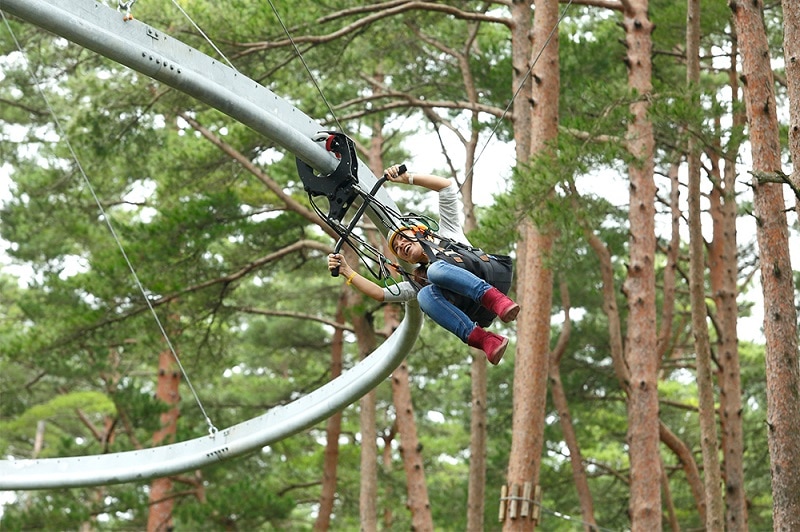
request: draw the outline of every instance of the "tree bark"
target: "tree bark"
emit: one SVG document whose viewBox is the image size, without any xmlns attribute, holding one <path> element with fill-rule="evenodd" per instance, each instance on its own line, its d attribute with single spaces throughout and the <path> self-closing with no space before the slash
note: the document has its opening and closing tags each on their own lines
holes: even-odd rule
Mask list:
<svg viewBox="0 0 800 532">
<path fill-rule="evenodd" d="M 725 188 L 721 190 L 721 177 L 717 163 L 713 158 L 710 164 L 715 179 L 720 185 L 715 186 L 710 195 L 710 211 L 713 222 L 713 240 L 709 247 L 710 284 L 716 310 L 716 347 L 720 393 L 720 423 L 726 505 L 725 529 L 733 531 L 747 529 L 747 513 L 744 489 L 742 408 L 737 325 L 738 316 L 737 297 L 736 205 L 733 190 L 728 188 L 733 183 L 727 181 L 727 175 L 736 176 L 731 164 L 726 166 Z"/>
<path fill-rule="evenodd" d="M 469 479 L 467 509 L 467 532 L 481 532 L 484 528 L 483 518 L 484 516 L 486 485 L 487 417 L 487 360 L 485 355 L 481 350 L 471 349 L 472 360 L 470 373 L 471 377 L 471 396 L 472 402 L 471 409 Z"/>
<path fill-rule="evenodd" d="M 487 416 L 487 368 L 488 364 L 485 354 L 479 349 L 471 348 L 471 406 L 469 475 L 467 509 L 467 532 L 481 532 L 484 528 L 484 519 L 486 484 Z M 467 234 L 477 228 L 477 221 L 473 199 L 474 168 L 477 144 L 479 140 L 480 126 L 477 113 L 473 113 L 472 126 L 470 140 L 466 144 L 465 168 L 468 169 L 461 189 L 464 217 L 464 229 Z M 468 57 L 466 53 L 459 56 L 464 74 L 465 85 L 470 101 L 478 101 L 479 96 L 470 71 Z M 468 41 L 466 48 L 471 47 L 472 41 Z"/>
<path fill-rule="evenodd" d="M 720 171 L 719 159 L 722 153 L 721 144 L 718 140 L 713 152 L 707 154 L 714 186 L 709 196 L 710 210 L 713 226 L 713 237 L 709 250 L 710 285 L 716 309 L 717 338 L 716 346 L 720 392 L 720 423 L 726 505 L 725 528 L 731 532 L 748 530 L 748 515 L 744 485 L 743 456 L 744 452 L 743 433 L 741 376 L 737 326 L 738 316 L 738 262 L 736 225 L 738 212 L 735 189 L 736 171 L 734 164 L 725 164 L 724 175 Z M 737 48 L 734 31 L 731 66 L 729 74 L 731 94 L 737 95 L 739 91 L 736 63 Z M 736 101 L 734 101 L 733 128 L 742 130 L 746 122 L 745 113 L 736 110 Z M 739 152 L 740 142 L 732 140 L 726 151 L 730 154 Z M 717 123 L 717 132 L 721 129 Z"/>
<path fill-rule="evenodd" d="M 178 405 L 180 398 L 179 391 L 180 373 L 171 350 L 165 349 L 159 355 L 159 364 L 156 397 L 163 402 L 172 407 L 160 415 L 161 428 L 153 434 L 153 445 L 174 442 L 176 434 L 179 411 Z M 173 529 L 172 513 L 174 506 L 174 499 L 170 496 L 173 485 L 172 477 L 155 478 L 151 483 L 149 497 L 150 505 L 147 524 L 147 532 L 168 531 Z"/>
<path fill-rule="evenodd" d="M 762 290 L 764 305 L 764 326 L 766 341 L 766 360 L 768 439 L 771 463 L 773 502 L 773 522 L 775 530 L 800 530 L 800 474 L 800 439 L 796 438 L 797 428 L 800 424 L 800 370 L 798 360 L 796 328 L 797 318 L 794 302 L 794 287 L 788 242 L 788 231 L 782 185 L 774 182 L 761 182 L 757 175 L 781 171 L 780 144 L 773 76 L 763 18 L 763 1 L 729 3 L 733 11 L 737 34 L 741 45 L 745 100 L 752 149 L 754 202 L 760 260 Z"/>
<path fill-rule="evenodd" d="M 784 27 L 784 58 L 790 114 L 789 135 L 789 147 L 793 168 L 791 180 L 796 188 L 800 188 L 800 40 L 800 4 L 792 0 L 782 0 Z M 796 210 L 800 216 L 800 198 L 795 198 Z"/>
<path fill-rule="evenodd" d="M 544 430 L 546 403 L 553 273 L 546 261 L 552 248 L 552 237 L 527 218 L 522 223 L 518 248 L 518 268 L 517 299 L 522 309 L 518 323 L 518 337 L 513 392 L 512 435 L 507 481 L 511 493 L 518 489 L 521 494 L 526 483 L 538 484 L 541 458 L 544 446 Z M 558 133 L 558 107 L 560 83 L 558 53 L 558 31 L 553 31 L 558 22 L 558 0 L 536 0 L 532 32 L 528 32 L 531 2 L 514 2 L 511 7 L 514 26 L 512 41 L 515 90 L 520 85 L 536 56 L 537 61 L 515 102 L 515 138 L 518 162 L 524 164 L 534 155 L 544 156 Z M 531 530 L 534 521 L 519 518 L 511 519 L 515 501 L 511 501 L 503 527 L 504 531 Z"/>
<path fill-rule="evenodd" d="M 359 512 L 362 531 L 371 532 L 377 530 L 378 515 L 377 504 L 378 482 L 378 460 L 376 414 L 376 392 L 374 388 L 360 399 L 360 418 L 361 445 L 360 462 L 361 474 L 360 497 L 360 508 Z M 361 360 L 368 355 L 375 349 L 376 341 L 374 330 L 367 316 L 361 315 L 353 318 L 353 323 L 356 329 L 357 339 Z"/>
<path fill-rule="evenodd" d="M 540 469 L 540 459 L 544 445 L 544 423 L 546 399 L 550 307 L 549 302 L 552 296 L 552 270 L 544 263 L 546 258 L 538 253 L 551 250 L 552 241 L 537 230 L 530 221 L 525 221 L 522 232 L 525 249 L 518 249 L 518 262 L 525 263 L 520 272 L 518 300 L 523 309 L 527 309 L 518 321 L 518 338 L 514 385 L 514 394 L 512 420 L 512 442 L 509 460 L 508 483 L 510 487 L 517 486 L 521 489 L 527 482 L 537 485 Z M 503 530 L 529 530 L 532 526 L 530 521 L 506 519 Z M 544 359 L 540 356 L 542 348 L 545 348 Z"/>
<path fill-rule="evenodd" d="M 433 531 L 433 523 L 424 471 L 422 455 L 423 448 L 418 438 L 414 416 L 408 373 L 408 364 L 404 361 L 392 375 L 393 398 L 396 411 L 398 430 L 401 441 L 400 452 L 402 457 L 407 479 L 407 505 L 411 513 L 411 526 L 414 531 Z"/>
<path fill-rule="evenodd" d="M 721 530 L 723 525 L 723 514 L 720 473 L 713 377 L 705 298 L 705 245 L 701 224 L 701 174 L 700 145 L 696 136 L 690 134 L 688 138 L 688 211 L 690 244 L 690 277 L 689 282 L 692 329 L 696 356 L 696 377 L 698 390 L 699 416 L 705 485 L 706 515 L 706 530 Z M 693 96 L 694 91 L 699 90 L 700 72 L 700 4 L 699 0 L 688 0 L 686 41 L 687 69 L 687 81 L 692 107 L 700 108 L 700 96 Z"/>
<path fill-rule="evenodd" d="M 566 395 L 560 375 L 560 362 L 568 344 L 571 332 L 571 324 L 570 311 L 571 307 L 567 282 L 562 276 L 560 283 L 561 302 L 564 313 L 564 324 L 556 346 L 550 354 L 549 369 L 549 379 L 553 404 L 559 416 L 559 423 L 561 427 L 564 441 L 568 449 L 573 478 L 580 503 L 584 529 L 588 532 L 598 529 L 594 514 L 593 500 L 589 486 L 577 437 L 574 429 Z"/>
<path fill-rule="evenodd" d="M 657 380 L 659 363 L 656 336 L 655 283 L 655 233 L 654 222 L 656 189 L 654 181 L 654 138 L 652 125 L 648 116 L 648 97 L 652 90 L 651 35 L 653 26 L 648 17 L 648 0 L 630 0 L 625 5 L 623 20 L 626 36 L 628 79 L 631 92 L 636 98 L 630 105 L 630 122 L 628 128 L 628 146 L 634 161 L 629 165 L 630 187 L 630 262 L 624 288 L 628 300 L 629 312 L 626 351 L 631 381 L 628 405 L 628 440 L 631 465 L 631 487 L 630 510 L 633 531 L 654 531 L 662 528 L 660 486 L 661 468 L 658 433 L 658 397 Z"/>
<path fill-rule="evenodd" d="M 338 412 L 328 419 L 326 426 L 326 445 L 324 453 L 323 470 L 319 510 L 314 526 L 314 531 L 322 531 L 329 530 L 334 505 L 337 482 L 337 474 L 339 451 L 339 439 L 341 432 L 342 413 Z M 335 328 L 332 339 L 330 380 L 334 379 L 341 375 L 343 358 L 344 332 L 342 328 Z M 347 303 L 346 298 L 346 291 L 348 287 L 342 286 L 337 306 L 336 322 L 345 323 L 344 309 Z"/>
</svg>

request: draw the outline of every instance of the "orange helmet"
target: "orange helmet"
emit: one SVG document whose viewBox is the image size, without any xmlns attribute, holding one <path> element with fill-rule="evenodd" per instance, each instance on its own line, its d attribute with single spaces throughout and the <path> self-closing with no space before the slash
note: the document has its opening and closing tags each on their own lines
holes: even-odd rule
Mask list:
<svg viewBox="0 0 800 532">
<path fill-rule="evenodd" d="M 416 234 L 418 232 L 422 232 L 428 230 L 428 227 L 422 224 L 416 224 L 410 225 L 401 226 L 396 229 L 390 230 L 387 236 L 387 240 L 389 248 L 396 256 L 396 253 L 394 247 L 394 243 L 397 236 L 401 233 L 405 231 L 412 231 Z"/>
</svg>

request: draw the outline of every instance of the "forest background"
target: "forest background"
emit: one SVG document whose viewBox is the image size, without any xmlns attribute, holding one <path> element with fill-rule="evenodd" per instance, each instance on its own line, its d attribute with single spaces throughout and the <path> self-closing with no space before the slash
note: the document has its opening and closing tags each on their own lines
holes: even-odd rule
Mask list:
<svg viewBox="0 0 800 532">
<path fill-rule="evenodd" d="M 787 252 L 796 227 L 797 180 L 792 181 L 793 66 L 790 2 L 740 5 L 723 1 L 700 2 L 591 0 L 567 2 L 328 2 L 240 0 L 222 3 L 188 0 L 179 3 L 192 20 L 166 0 L 139 0 L 133 16 L 218 58 L 191 21 L 196 22 L 238 70 L 293 102 L 300 110 L 352 136 L 373 173 L 395 162 L 458 179 L 471 240 L 493 252 L 514 254 L 523 315 L 516 325 L 497 327 L 517 341 L 497 368 L 430 323 L 393 379 L 326 423 L 243 458 L 179 476 L 135 484 L 9 493 L 0 520 L 1 529 L 409 529 L 530 529 L 532 520 L 499 518 L 502 487 L 531 482 L 541 488 L 541 529 L 780 529 L 799 517 L 792 489 L 773 466 L 800 461 L 799 445 L 780 443 L 793 434 L 773 419 L 781 396 L 798 399 L 796 315 L 781 314 L 794 339 L 754 333 L 747 316 L 775 316 L 773 301 L 795 306 L 795 273 L 775 258 L 767 272 L 784 272 L 792 288 L 753 299 L 746 292 L 762 293 L 766 218 L 758 191 L 781 191 L 769 212 L 783 220 Z M 31 458 L 115 452 L 202 436 L 208 429 L 78 168 L 79 162 L 111 221 L 210 418 L 217 427 L 231 426 L 316 388 L 369 353 L 393 329 L 399 309 L 363 300 L 324 268 L 332 242 L 309 207 L 291 157 L 239 123 L 149 79 L 11 17 L 0 33 L 0 157 L 11 184 L 0 214 L 0 231 L 9 261 L 0 280 L 0 446 L 4 457 Z M 778 165 L 763 169 L 762 136 L 745 101 L 753 54 L 767 63 L 771 89 Z M 389 189 L 405 210 L 436 204 L 410 187 Z M 763 17 L 764 42 L 739 38 L 748 11 Z M 633 278 L 643 268 L 653 275 L 647 297 L 639 297 Z M 642 151 L 637 125 L 650 124 L 652 147 Z M 657 446 L 639 448 L 638 427 L 647 427 Z M 638 68 L 650 62 L 649 85 L 637 85 Z M 649 390 L 649 407 L 639 410 L 639 390 Z M 636 254 L 642 241 L 650 248 L 649 262 Z M 769 363 L 783 347 L 789 364 Z M 645 59 L 634 57 L 646 33 Z M 647 380 L 631 376 L 647 364 Z M 653 316 L 641 327 L 641 306 Z"/>
</svg>

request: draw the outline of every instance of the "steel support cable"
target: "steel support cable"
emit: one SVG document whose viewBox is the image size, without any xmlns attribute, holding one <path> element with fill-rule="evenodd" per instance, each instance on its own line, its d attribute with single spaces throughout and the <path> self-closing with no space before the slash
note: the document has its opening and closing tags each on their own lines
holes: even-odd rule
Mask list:
<svg viewBox="0 0 800 532">
<path fill-rule="evenodd" d="M 46 106 L 53 120 L 57 132 L 67 148 L 80 174 L 85 185 L 93 198 L 108 229 L 118 247 L 135 283 L 143 298 L 185 380 L 209 428 L 209 433 L 214 434 L 217 430 L 206 411 L 176 351 L 172 342 L 154 308 L 145 288 L 142 283 L 120 240 L 108 214 L 103 206 L 78 157 L 66 132 L 63 128 L 38 78 L 33 70 L 21 45 L 13 31 L 4 12 L 0 9 L 0 15 L 25 64 L 27 70 Z"/>
<path fill-rule="evenodd" d="M 363 248 L 374 255 L 370 260 L 381 263 L 384 257 L 381 252 L 369 244 L 364 239 L 352 236 L 352 231 L 342 231 L 340 227 L 331 223 L 329 217 L 325 216 L 318 207 L 311 196 L 309 196 L 312 206 L 317 213 L 358 256 L 360 260 L 372 275 L 380 279 L 382 275 L 377 275 L 367 263 Z M 309 78 L 323 101 L 340 132 L 344 133 L 344 129 L 322 89 L 287 27 L 272 0 L 268 0 L 271 8 L 298 58 L 307 72 Z M 362 201 L 367 201 L 371 199 L 371 195 L 361 192 Z M 362 248 L 353 245 L 352 239 L 357 240 Z"/>
<path fill-rule="evenodd" d="M 232 69 L 238 71 L 231 62 L 212 40 L 199 26 L 185 10 L 180 6 L 176 0 L 172 0 L 172 2 L 175 6 L 185 17 L 215 51 Z"/>
<path fill-rule="evenodd" d="M 337 117 L 334 111 L 308 65 L 286 26 L 272 0 L 268 0 L 269 3 L 277 19 L 284 31 L 296 54 L 306 70 L 312 82 L 329 111 L 340 132 L 344 133 L 344 130 Z"/>
<path fill-rule="evenodd" d="M 572 4 L 574 0 L 569 0 L 539 51 L 527 71 L 518 85 L 511 99 L 496 122 L 490 133 L 489 137 L 475 158 L 473 163 L 465 174 L 464 182 L 459 186 L 459 190 L 463 187 L 470 175 L 473 174 L 475 167 L 495 135 L 500 125 L 505 118 L 520 92 L 531 76 L 532 72 L 543 53 L 551 41 L 553 36 L 558 29 L 568 10 Z"/>
<path fill-rule="evenodd" d="M 464 181 L 459 187 L 460 191 L 466 181 L 474 172 L 475 167 L 495 136 L 497 131 L 526 83 L 531 76 L 533 70 L 561 24 L 574 0 L 569 0 L 539 51 L 517 87 L 511 99 L 504 109 L 491 131 L 489 137 L 475 158 L 474 162 L 466 172 Z M 302 63 L 314 85 L 332 116 L 340 131 L 344 132 L 343 128 L 317 81 L 283 21 L 272 0 L 268 0 L 273 11 L 282 27 L 296 54 Z"/>
</svg>

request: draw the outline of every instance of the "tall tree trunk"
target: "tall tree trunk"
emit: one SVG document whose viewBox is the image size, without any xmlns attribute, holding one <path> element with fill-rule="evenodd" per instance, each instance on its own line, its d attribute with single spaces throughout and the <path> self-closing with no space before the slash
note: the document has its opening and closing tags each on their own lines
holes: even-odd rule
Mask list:
<svg viewBox="0 0 800 532">
<path fill-rule="evenodd" d="M 471 349 L 471 356 L 472 360 L 470 373 L 471 379 L 471 409 L 469 477 L 467 508 L 467 532 L 481 532 L 484 528 L 483 520 L 485 507 L 486 479 L 487 421 L 487 360 L 485 355 L 481 350 Z"/>
<path fill-rule="evenodd" d="M 487 415 L 487 368 L 488 364 L 485 354 L 479 349 L 471 348 L 471 405 L 470 450 L 467 513 L 467 532 L 481 532 L 484 528 L 484 519 L 486 484 Z M 479 140 L 480 127 L 477 113 L 473 113 L 472 127 L 470 140 L 466 145 L 465 166 L 468 170 L 461 190 L 464 213 L 464 229 L 467 234 L 477 228 L 474 203 L 472 199 L 473 172 L 475 161 L 476 147 Z M 470 100 L 477 102 L 479 97 L 473 82 L 467 85 Z M 468 69 L 468 61 L 464 61 L 464 70 Z M 464 78 L 472 80 L 471 75 Z"/>
<path fill-rule="evenodd" d="M 424 471 L 422 455 L 423 448 L 418 439 L 411 396 L 407 363 L 405 361 L 392 373 L 392 380 L 393 397 L 397 418 L 398 431 L 401 441 L 400 451 L 405 469 L 407 482 L 407 504 L 411 514 L 411 526 L 414 531 L 433 531 L 433 522 Z"/>
<path fill-rule="evenodd" d="M 571 332 L 571 322 L 570 313 L 571 307 L 567 283 L 563 275 L 560 282 L 561 301 L 564 314 L 564 324 L 556 346 L 550 354 L 549 371 L 549 379 L 553 404 L 559 416 L 559 423 L 562 429 L 563 438 L 568 449 L 573 478 L 580 503 L 584 529 L 588 532 L 598 529 L 594 514 L 593 501 L 586 474 L 580 449 L 569 409 L 566 395 L 560 375 L 560 362 L 568 344 Z"/>
<path fill-rule="evenodd" d="M 790 117 L 789 138 L 789 146 L 791 158 L 793 162 L 793 170 L 790 178 L 796 189 L 800 187 L 800 5 L 797 1 L 789 0 L 782 0 L 784 27 L 784 60 L 788 93 Z M 800 214 L 800 198 L 795 198 L 797 212 Z"/>
<path fill-rule="evenodd" d="M 730 531 L 747 530 L 747 514 L 744 490 L 743 457 L 742 409 L 737 327 L 738 311 L 736 299 L 738 291 L 737 287 L 736 212 L 737 206 L 733 191 L 727 187 L 733 184 L 727 177 L 736 173 L 731 164 L 726 166 L 726 178 L 721 177 L 716 159 L 711 159 L 711 171 L 717 184 L 709 195 L 714 237 L 709 249 L 710 285 L 717 312 L 715 322 L 717 326 L 716 357 L 719 365 L 718 376 L 720 391 L 720 423 L 726 505 L 725 528 Z"/>
<path fill-rule="evenodd" d="M 178 404 L 180 399 L 179 391 L 180 375 L 176 362 L 171 350 L 165 349 L 159 355 L 159 366 L 157 384 L 156 397 L 163 402 L 171 407 L 160 415 L 161 428 L 153 434 L 153 445 L 164 444 L 174 442 L 177 429 L 177 420 L 179 416 Z M 148 532 L 163 531 L 168 531 L 173 529 L 172 513 L 174 505 L 174 500 L 171 495 L 173 484 L 172 477 L 157 478 L 151 482 L 149 498 L 150 504 L 147 525 Z"/>
<path fill-rule="evenodd" d="M 754 204 L 760 260 L 766 344 L 766 360 L 768 440 L 771 462 L 774 526 L 776 530 L 800 530 L 800 457 L 800 440 L 795 435 L 800 424 L 800 369 L 798 365 L 797 318 L 794 302 L 794 287 L 788 242 L 788 232 L 782 184 L 773 182 L 776 173 L 781 171 L 780 144 L 773 76 L 763 17 L 763 4 L 761 0 L 749 2 L 730 2 L 741 47 L 745 101 L 752 149 Z"/>
<path fill-rule="evenodd" d="M 314 531 L 324 531 L 329 529 L 335 497 L 337 482 L 337 474 L 339 451 L 339 439 L 341 432 L 342 413 L 338 412 L 328 419 L 326 427 L 326 445 L 324 454 L 322 484 L 321 488 L 319 510 L 314 526 Z M 344 333 L 342 328 L 337 328 L 334 332 L 332 339 L 331 352 L 331 380 L 335 379 L 342 374 L 343 344 Z M 347 304 L 346 292 L 349 287 L 342 286 L 337 305 L 336 318 L 337 323 L 344 323 L 344 309 Z"/>
<path fill-rule="evenodd" d="M 390 428 L 388 433 L 382 435 L 383 448 L 382 449 L 382 470 L 385 475 L 390 475 L 393 469 L 392 448 L 392 443 L 394 440 L 396 432 L 396 422 Z M 382 521 L 384 530 L 393 530 L 393 518 L 392 505 L 386 504 L 382 513 Z M 385 496 L 386 500 L 392 500 L 394 494 L 392 486 L 390 485 L 385 488 Z"/>
<path fill-rule="evenodd" d="M 659 426 L 657 377 L 659 364 L 656 336 L 655 279 L 655 233 L 654 222 L 656 189 L 654 181 L 654 139 L 652 125 L 648 116 L 648 96 L 652 90 L 651 35 L 653 26 L 648 17 L 648 0 L 630 0 L 625 5 L 623 23 L 626 33 L 627 64 L 630 90 L 637 98 L 630 106 L 630 122 L 628 130 L 628 146 L 634 161 L 629 165 L 630 185 L 630 260 L 624 291 L 628 300 L 629 314 L 626 348 L 626 356 L 630 372 L 631 384 L 628 405 L 628 441 L 631 464 L 631 487 L 630 510 L 633 531 L 649 531 L 660 530 L 662 526 L 660 486 Z"/>
<path fill-rule="evenodd" d="M 359 403 L 359 414 L 361 438 L 360 457 L 360 471 L 361 475 L 359 511 L 361 530 L 367 532 L 376 531 L 378 526 L 378 509 L 377 505 L 378 481 L 378 460 L 376 410 L 376 400 L 377 392 L 373 389 L 362 397 Z M 375 175 L 380 175 L 384 167 L 382 154 L 384 149 L 383 124 L 378 120 L 373 120 L 371 127 L 372 133 L 366 156 L 368 165 Z M 362 359 L 370 353 L 376 343 L 373 324 L 364 315 L 358 318 L 357 329 L 364 333 L 358 337 L 359 349 Z M 379 65 L 373 75 L 378 82 L 376 92 L 380 92 L 384 77 Z M 371 231 L 368 236 L 372 244 L 380 249 L 380 236 Z M 352 264 L 357 264 L 357 258 L 354 254 Z M 358 295 L 358 302 L 362 301 L 362 297 Z M 389 334 L 394 329 L 388 329 Z"/>
<path fill-rule="evenodd" d="M 538 484 L 544 441 L 544 420 L 546 407 L 550 325 L 553 274 L 546 262 L 552 248 L 552 238 L 534 225 L 529 217 L 522 222 L 518 247 L 518 268 L 517 297 L 522 310 L 518 325 L 517 351 L 514 378 L 512 437 L 507 480 L 511 493 L 523 494 L 526 483 L 534 487 Z M 520 95 L 530 94 L 530 98 L 520 97 L 515 103 L 515 137 L 518 163 L 524 164 L 533 155 L 544 156 L 558 133 L 558 100 L 560 85 L 558 53 L 558 5 L 557 0 L 536 0 L 533 27 L 528 33 L 532 2 L 516 2 L 512 4 L 514 64 L 515 91 L 537 56 L 537 61 Z M 531 520 L 506 518 L 503 530 L 529 530 L 533 526 Z M 509 517 L 513 515 L 515 503 L 508 504 Z M 525 50 L 524 61 L 519 50 Z M 528 127 L 535 122 L 536 128 Z M 524 144 L 530 138 L 530 144 Z"/>
<path fill-rule="evenodd" d="M 482 350 L 471 348 L 471 405 L 470 452 L 467 509 L 467 532 L 481 532 L 484 527 L 485 494 L 486 490 L 487 404 L 487 360 Z M 478 228 L 473 197 L 474 170 L 476 150 L 480 137 L 479 113 L 473 111 L 470 140 L 466 143 L 465 165 L 466 171 L 461 189 L 464 219 L 464 229 L 467 234 Z M 458 56 L 466 91 L 470 102 L 479 102 L 480 96 L 475 84 L 470 67 L 469 54 L 475 39 L 469 39 L 465 44 L 464 53 Z M 478 28 L 476 25 L 471 35 L 474 37 Z"/>
<path fill-rule="evenodd" d="M 360 513 L 361 530 L 368 532 L 377 530 L 378 457 L 376 417 L 376 392 L 374 388 L 360 399 L 360 421 L 361 443 L 360 464 L 361 472 L 360 499 Z M 370 319 L 363 314 L 353 318 L 353 324 L 356 331 L 361 360 L 369 355 L 374 349 L 376 345 L 375 333 Z"/>
<path fill-rule="evenodd" d="M 707 507 L 705 524 L 707 530 L 722 530 L 723 518 L 719 458 L 713 376 L 705 299 L 705 245 L 701 224 L 701 176 L 700 145 L 696 136 L 689 134 L 688 139 L 688 211 L 690 246 L 690 277 L 689 282 L 693 336 L 696 355 L 696 377 L 698 389 L 700 430 L 705 482 L 705 498 Z M 699 95 L 694 96 L 695 91 L 699 91 L 700 70 L 699 44 L 700 40 L 700 0 L 688 0 L 686 41 L 687 69 L 687 82 L 692 106 L 699 109 L 700 105 Z"/>
<path fill-rule="evenodd" d="M 725 164 L 724 175 L 720 171 L 721 143 L 717 141 L 713 153 L 707 153 L 714 185 L 709 198 L 713 229 L 713 239 L 709 248 L 710 285 L 717 312 L 716 322 L 717 328 L 716 356 L 719 366 L 720 406 L 720 423 L 726 506 L 725 527 L 731 532 L 748 530 L 748 517 L 744 484 L 743 457 L 744 453 L 740 363 L 737 326 L 738 316 L 738 263 L 736 226 L 738 211 L 735 189 L 736 171 L 735 165 Z M 736 67 L 738 49 L 734 37 L 730 76 L 731 94 L 737 95 L 739 91 Z M 734 101 L 733 128 L 743 130 L 746 120 L 745 113 L 736 110 Z M 740 142 L 732 140 L 726 151 L 730 154 L 738 153 Z M 718 140 L 720 129 L 719 122 L 716 127 Z M 730 137 L 735 140 L 739 136 L 735 134 Z"/>
</svg>

